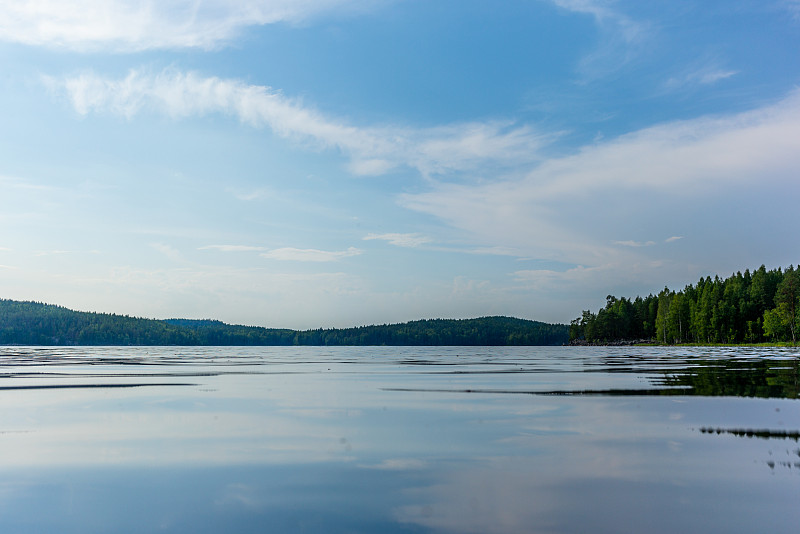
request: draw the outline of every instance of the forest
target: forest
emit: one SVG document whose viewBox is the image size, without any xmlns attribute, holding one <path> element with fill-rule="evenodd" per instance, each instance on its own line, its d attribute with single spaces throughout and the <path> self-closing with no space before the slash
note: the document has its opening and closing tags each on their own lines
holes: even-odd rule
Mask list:
<svg viewBox="0 0 800 534">
<path fill-rule="evenodd" d="M 60 306 L 27 301 L 0 300 L 0 345 L 199 345 L 214 346 L 372 345 L 418 346 L 471 345 L 562 345 L 568 341 L 569 326 L 507 317 L 487 317 L 472 319 L 433 319 L 401 323 L 338 329 L 293 330 L 233 325 L 214 320 L 169 319 L 163 320 L 137 318 L 121 315 L 74 311 Z"/>
<path fill-rule="evenodd" d="M 596 313 L 586 310 L 570 324 L 570 344 L 607 343 L 623 341 L 650 341 L 662 344 L 722 344 L 796 342 L 800 325 L 800 266 L 767 270 L 764 265 L 756 270 L 736 273 L 725 279 L 706 277 L 680 291 L 673 291 L 666 287 L 656 295 L 631 299 L 607 295 L 605 307 Z"/>
</svg>

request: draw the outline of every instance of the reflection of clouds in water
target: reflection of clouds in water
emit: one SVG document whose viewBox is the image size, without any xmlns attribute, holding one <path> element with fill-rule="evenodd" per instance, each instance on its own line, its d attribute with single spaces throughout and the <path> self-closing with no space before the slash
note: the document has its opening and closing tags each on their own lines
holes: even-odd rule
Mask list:
<svg viewBox="0 0 800 534">
<path fill-rule="evenodd" d="M 285 412 L 290 415 L 296 416 L 326 419 L 333 419 L 353 417 L 362 417 L 363 411 L 359 409 L 326 409 L 322 408 L 314 409 L 306 409 L 292 408 L 283 410 Z"/>
<path fill-rule="evenodd" d="M 138 465 L 176 465 L 181 464 L 220 465 L 242 463 L 275 463 L 352 461 L 347 445 L 341 443 L 342 428 L 307 422 L 300 418 L 279 415 L 271 412 L 236 413 L 225 411 L 206 411 L 200 412 L 164 410 L 147 407 L 148 402 L 131 402 L 129 398 L 124 404 L 134 412 L 115 411 L 87 410 L 83 403 L 63 403 L 52 417 L 46 410 L 39 410 L 36 418 L 24 424 L 31 429 L 3 436 L 3 453 L 0 464 L 6 466 L 37 465 Z M 21 414 L 32 411 L 18 405 Z M 70 416 L 57 419 L 57 415 L 66 413 Z"/>
<path fill-rule="evenodd" d="M 516 436 L 496 441 L 497 449 L 510 456 L 484 456 L 480 460 L 440 467 L 429 485 L 407 491 L 410 503 L 393 509 L 397 521 L 439 531 L 457 533 L 598 532 L 672 532 L 685 530 L 688 524 L 697 532 L 758 531 L 758 517 L 765 517 L 763 510 L 785 507 L 788 487 L 775 485 L 774 477 L 765 487 L 763 458 L 772 453 L 766 440 L 710 440 L 691 428 L 692 421 L 725 418 L 768 421 L 787 411 L 794 401 L 781 400 L 755 404 L 744 399 L 699 398 L 693 397 L 678 400 L 640 397 L 612 399 L 584 398 L 560 399 L 570 409 L 568 418 L 518 420 Z M 763 509 L 754 514 L 754 486 L 759 488 L 758 498 Z M 719 508 L 722 501 L 727 514 L 723 519 L 707 511 Z M 525 432 L 539 425 L 540 432 Z M 778 411 L 774 405 L 788 407 Z"/>
<path fill-rule="evenodd" d="M 420 459 L 408 458 L 393 458 L 383 460 L 380 464 L 368 465 L 365 464 L 358 466 L 363 468 L 390 471 L 420 470 L 427 467 L 428 463 Z"/>
<path fill-rule="evenodd" d="M 240 483 L 233 483 L 226 486 L 222 492 L 222 495 L 215 500 L 214 505 L 225 508 L 238 508 L 243 507 L 249 509 L 258 510 L 265 507 L 264 497 L 259 495 L 259 489 L 251 485 Z"/>
<path fill-rule="evenodd" d="M 414 524 L 439 531 L 465 533 L 487 533 L 507 534 L 529 532 L 548 532 L 547 513 L 559 505 L 542 486 L 544 481 L 535 472 L 528 470 L 525 465 L 513 460 L 504 465 L 495 465 L 475 469 L 457 470 L 449 474 L 439 483 L 427 488 L 415 490 L 413 493 L 421 503 L 397 508 L 394 513 L 397 521 L 406 524 Z"/>
<path fill-rule="evenodd" d="M 137 488 L 164 513 L 133 518 L 152 527 L 152 518 L 173 518 L 182 509 L 185 529 L 168 522 L 163 525 L 182 532 L 213 531 L 247 531 L 315 532 L 432 530 L 441 533 L 613 532 L 762 531 L 755 522 L 779 517 L 772 512 L 790 502 L 797 488 L 799 452 L 776 449 L 776 441 L 734 436 L 736 428 L 768 428 L 772 435 L 800 428 L 800 415 L 792 399 L 740 399 L 727 397 L 565 396 L 475 393 L 482 389 L 521 391 L 639 387 L 656 371 L 620 373 L 617 365 L 600 368 L 594 349 L 573 364 L 530 348 L 508 354 L 540 354 L 552 372 L 472 372 L 484 368 L 503 371 L 512 364 L 497 366 L 479 349 L 468 362 L 461 349 L 454 370 L 397 364 L 407 349 L 393 349 L 393 358 L 371 357 L 344 364 L 311 348 L 303 354 L 333 361 L 265 360 L 262 365 L 235 366 L 236 373 L 221 374 L 233 365 L 197 374 L 198 387 L 5 391 L 0 419 L 0 471 L 18 470 L 20 481 L 40 473 L 36 488 L 0 483 L 0 513 L 24 515 L 17 503 L 24 501 L 30 510 L 48 509 L 56 518 L 68 489 L 87 510 L 101 510 L 106 494 L 121 503 L 108 518 L 126 517 L 128 498 L 104 488 Z M 121 379 L 115 372 L 131 367 L 115 364 L 100 368 L 99 359 L 90 366 L 71 363 L 69 376 L 32 374 L 30 366 L 10 380 L 22 384 L 77 382 Z M 139 361 L 136 373 L 152 372 L 154 382 L 167 369 L 176 373 L 196 369 L 185 364 L 147 369 Z M 50 493 L 58 466 L 71 474 L 55 481 L 63 493 Z M 794 526 L 797 512 L 792 509 L 776 521 Z M 416 349 L 428 361 L 441 353 L 438 349 Z M 209 517 L 216 517 L 228 528 L 210 529 Z M 427 391 L 389 391 L 390 387 L 425 387 Z M 726 515 L 720 526 L 713 523 L 712 509 Z M 94 469 L 96 474 L 81 481 L 73 474 Z M 314 529 L 300 527 L 316 512 Z M 300 368 L 310 372 L 282 372 Z"/>
</svg>

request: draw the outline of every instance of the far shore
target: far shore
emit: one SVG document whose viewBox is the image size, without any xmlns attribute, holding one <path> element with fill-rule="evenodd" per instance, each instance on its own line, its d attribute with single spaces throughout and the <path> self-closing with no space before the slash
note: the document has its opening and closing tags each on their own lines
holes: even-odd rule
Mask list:
<svg viewBox="0 0 800 534">
<path fill-rule="evenodd" d="M 777 348 L 795 348 L 798 346 L 790 342 L 774 342 L 752 343 L 683 343 L 667 344 L 658 342 L 654 340 L 618 340 L 606 342 L 588 342 L 584 340 L 573 340 L 568 343 L 568 346 L 607 347 L 626 346 L 642 346 L 665 347 L 755 347 L 768 348 L 772 347 Z"/>
</svg>

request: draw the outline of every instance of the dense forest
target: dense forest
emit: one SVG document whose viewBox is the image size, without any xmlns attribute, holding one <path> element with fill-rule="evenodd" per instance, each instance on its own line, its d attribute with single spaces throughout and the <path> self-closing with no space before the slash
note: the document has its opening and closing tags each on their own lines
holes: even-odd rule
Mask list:
<svg viewBox="0 0 800 534">
<path fill-rule="evenodd" d="M 111 314 L 80 312 L 54 305 L 0 299 L 0 345 L 231 345 L 248 346 L 311 345 L 380 345 L 413 346 L 430 345 L 562 345 L 568 341 L 569 329 L 568 325 L 552 324 L 507 317 L 488 317 L 458 320 L 434 319 L 397 324 L 338 329 L 319 329 L 302 331 L 233 325 L 211 320 L 170 319 L 166 320 L 145 319 Z"/>
<path fill-rule="evenodd" d="M 800 267 L 768 270 L 763 265 L 755 271 L 738 272 L 725 279 L 705 277 L 677 292 L 665 288 L 658 294 L 632 299 L 607 296 L 606 306 L 595 314 L 587 310 L 570 324 L 570 343 L 604 343 L 629 340 L 650 340 L 664 344 L 689 343 L 733 343 L 796 342 L 800 325 Z"/>
</svg>

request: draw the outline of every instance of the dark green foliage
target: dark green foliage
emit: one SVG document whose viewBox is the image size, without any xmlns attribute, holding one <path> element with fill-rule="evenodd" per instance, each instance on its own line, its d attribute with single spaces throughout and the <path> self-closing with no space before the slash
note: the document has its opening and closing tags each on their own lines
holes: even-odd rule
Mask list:
<svg viewBox="0 0 800 534">
<path fill-rule="evenodd" d="M 681 369 L 664 373 L 665 377 L 659 381 L 663 386 L 685 388 L 684 393 L 702 396 L 717 396 L 797 399 L 800 395 L 800 384 L 797 380 L 800 376 L 800 363 L 796 360 L 777 360 L 771 359 L 755 360 L 734 359 L 696 360 L 691 368 Z"/>
<path fill-rule="evenodd" d="M 296 345 L 365 345 L 428 346 L 465 345 L 476 346 L 487 345 L 491 346 L 512 345 L 562 345 L 568 341 L 568 329 L 566 325 L 551 324 L 506 317 L 483 317 L 485 318 L 457 320 L 445 319 L 422 320 L 392 325 L 368 326 L 355 328 L 314 330 L 298 332 Z"/>
<path fill-rule="evenodd" d="M 103 314 L 72 311 L 63 307 L 33 302 L 23 302 L 8 300 L 0 300 L 0 344 L 45 345 L 172 345 L 192 344 L 192 333 L 186 329 L 163 322 L 112 314 Z"/>
<path fill-rule="evenodd" d="M 658 304 L 658 298 L 651 294 L 645 298 L 637 297 L 632 302 L 624 297 L 618 298 L 608 295 L 606 307 L 595 314 L 588 310 L 583 311 L 582 316 L 572 321 L 570 328 L 570 340 L 576 340 L 583 339 L 590 342 L 606 342 L 622 340 L 630 340 L 651 339 L 655 337 L 656 331 Z"/>
<path fill-rule="evenodd" d="M 653 340 L 662 344 L 685 343 L 755 343 L 785 341 L 795 342 L 800 325 L 800 273 L 791 266 L 783 272 L 780 268 L 768 271 L 763 265 L 751 274 L 749 270 L 738 272 L 725 279 L 705 277 L 699 280 L 696 286 L 690 285 L 677 292 L 665 288 L 656 296 L 638 297 L 633 301 L 608 295 L 606 307 L 595 314 L 587 310 L 570 325 L 570 339 L 598 343 L 632 340 Z"/>
<path fill-rule="evenodd" d="M 369 326 L 343 329 L 322 329 L 301 331 L 232 325 L 213 320 L 171 319 L 164 321 L 107 314 L 77 312 L 58 306 L 0 299 L 0 345 L 213 345 L 264 346 L 307 345 L 439 345 L 562 345 L 568 341 L 568 326 L 504 317 L 490 317 L 460 320 L 433 319 L 392 325 Z"/>
</svg>

